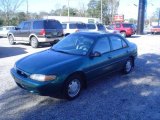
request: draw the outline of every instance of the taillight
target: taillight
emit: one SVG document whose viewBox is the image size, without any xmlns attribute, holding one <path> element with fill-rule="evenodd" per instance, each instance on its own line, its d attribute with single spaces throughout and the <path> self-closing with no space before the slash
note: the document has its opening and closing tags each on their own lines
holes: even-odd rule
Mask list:
<svg viewBox="0 0 160 120">
<path fill-rule="evenodd" d="M 47 32 L 43 29 L 42 29 L 39 34 L 39 35 L 43 35 L 43 37 L 46 33 Z"/>
</svg>

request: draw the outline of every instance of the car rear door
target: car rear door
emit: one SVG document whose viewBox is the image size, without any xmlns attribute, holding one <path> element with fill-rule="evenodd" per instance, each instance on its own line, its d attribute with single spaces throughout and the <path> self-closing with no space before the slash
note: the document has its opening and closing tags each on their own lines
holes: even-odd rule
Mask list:
<svg viewBox="0 0 160 120">
<path fill-rule="evenodd" d="M 126 61 L 129 57 L 129 50 L 127 42 L 124 40 L 125 39 L 117 35 L 110 35 L 109 37 L 111 45 L 110 60 L 111 58 L 110 63 L 111 61 L 113 71 L 120 69 L 122 69 L 122 68 L 124 65 Z"/>
</svg>

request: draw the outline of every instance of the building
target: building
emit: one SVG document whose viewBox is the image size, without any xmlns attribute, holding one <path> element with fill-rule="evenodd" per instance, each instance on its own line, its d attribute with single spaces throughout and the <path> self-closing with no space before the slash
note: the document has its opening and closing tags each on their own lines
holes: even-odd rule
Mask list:
<svg viewBox="0 0 160 120">
<path fill-rule="evenodd" d="M 78 22 L 91 23 L 100 23 L 100 19 L 99 18 L 95 18 L 81 17 L 75 17 L 61 16 L 44 16 L 43 19 L 54 19 L 58 20 L 62 23 L 63 22 L 67 22 L 71 21 Z"/>
</svg>

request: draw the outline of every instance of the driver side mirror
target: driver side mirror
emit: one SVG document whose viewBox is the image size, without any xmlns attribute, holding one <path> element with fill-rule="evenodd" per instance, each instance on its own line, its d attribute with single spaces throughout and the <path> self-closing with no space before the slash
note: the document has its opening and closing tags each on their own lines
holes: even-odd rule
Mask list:
<svg viewBox="0 0 160 120">
<path fill-rule="evenodd" d="M 96 51 L 92 53 L 91 52 L 90 57 L 100 57 L 102 54 L 100 52 Z"/>
</svg>

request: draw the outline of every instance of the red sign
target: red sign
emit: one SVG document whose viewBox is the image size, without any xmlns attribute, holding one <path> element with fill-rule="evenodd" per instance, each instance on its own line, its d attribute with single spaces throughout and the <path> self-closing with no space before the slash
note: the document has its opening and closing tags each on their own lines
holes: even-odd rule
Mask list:
<svg viewBox="0 0 160 120">
<path fill-rule="evenodd" d="M 114 17 L 114 21 L 117 22 L 124 22 L 124 15 L 115 15 Z"/>
</svg>

